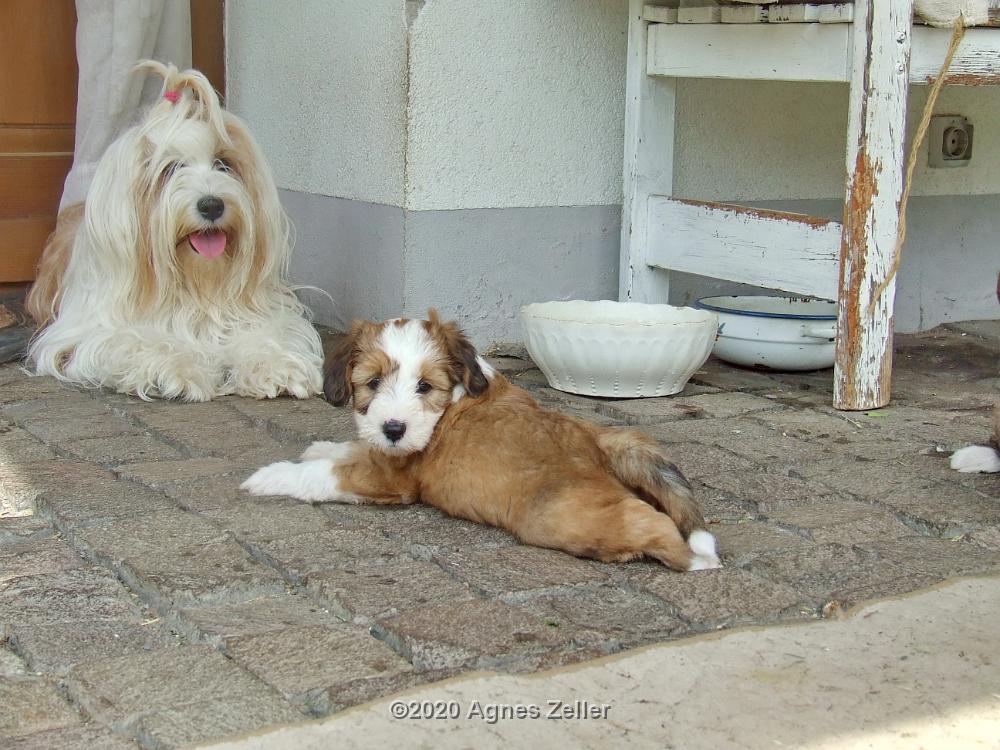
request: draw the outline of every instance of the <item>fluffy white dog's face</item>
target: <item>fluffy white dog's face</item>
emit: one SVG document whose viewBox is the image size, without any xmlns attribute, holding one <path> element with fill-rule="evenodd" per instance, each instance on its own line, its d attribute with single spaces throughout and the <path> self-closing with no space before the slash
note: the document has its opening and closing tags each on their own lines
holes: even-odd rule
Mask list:
<svg viewBox="0 0 1000 750">
<path fill-rule="evenodd" d="M 149 158 L 144 181 L 148 187 L 150 235 L 157 240 L 152 244 L 174 245 L 182 263 L 186 254 L 191 254 L 205 262 L 212 262 L 240 251 L 240 235 L 252 229 L 253 206 L 242 175 L 236 170 L 241 166 L 239 157 L 228 144 L 219 143 L 210 126 L 197 120 L 188 119 L 151 130 L 146 135 Z"/>
<path fill-rule="evenodd" d="M 95 247 L 128 272 L 131 303 L 140 310 L 178 309 L 178 294 L 202 312 L 221 319 L 236 300 L 252 307 L 262 280 L 275 277 L 287 261 L 290 233 L 266 161 L 241 120 L 220 108 L 217 97 L 201 74 L 174 74 L 163 100 L 151 107 L 142 121 L 125 133 L 109 148 L 99 165 L 88 196 L 86 222 Z"/>
<path fill-rule="evenodd" d="M 342 405 L 353 397 L 355 421 L 360 438 L 382 452 L 391 455 L 405 455 L 422 451 L 430 441 L 438 422 L 452 403 L 466 394 L 479 397 L 487 388 L 490 369 L 453 323 L 443 323 L 432 310 L 428 321 L 399 319 L 377 324 L 356 322 L 350 333 L 328 359 L 324 388 L 327 398 L 336 405 Z"/>
</svg>

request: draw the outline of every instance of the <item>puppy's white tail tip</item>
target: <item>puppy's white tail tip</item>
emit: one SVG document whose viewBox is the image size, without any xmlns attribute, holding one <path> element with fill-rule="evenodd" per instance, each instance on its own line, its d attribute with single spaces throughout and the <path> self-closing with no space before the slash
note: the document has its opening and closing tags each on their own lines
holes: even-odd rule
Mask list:
<svg viewBox="0 0 1000 750">
<path fill-rule="evenodd" d="M 688 541 L 689 546 L 696 555 L 711 556 L 716 556 L 716 541 L 714 536 L 710 533 L 702 529 L 698 529 L 691 532 Z"/>
<path fill-rule="evenodd" d="M 717 569 L 722 567 L 721 561 L 715 556 L 708 557 L 710 556 L 695 555 L 689 564 L 688 571 L 693 571 Z"/>
<path fill-rule="evenodd" d="M 969 446 L 958 450 L 953 453 L 950 460 L 951 468 L 962 473 L 993 473 L 1000 472 L 1000 454 L 995 449 L 985 446 Z"/>
<path fill-rule="evenodd" d="M 692 532 L 688 539 L 688 545 L 695 554 L 689 565 L 688 571 L 704 570 L 720 568 L 721 564 L 716 551 L 716 541 L 712 533 L 699 529 Z"/>
</svg>

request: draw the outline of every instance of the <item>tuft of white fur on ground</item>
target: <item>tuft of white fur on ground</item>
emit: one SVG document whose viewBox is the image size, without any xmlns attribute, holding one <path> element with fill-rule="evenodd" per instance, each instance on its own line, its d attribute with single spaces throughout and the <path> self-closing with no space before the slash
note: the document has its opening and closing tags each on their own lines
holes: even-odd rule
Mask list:
<svg viewBox="0 0 1000 750">
<path fill-rule="evenodd" d="M 953 453 L 950 460 L 951 468 L 962 473 L 995 473 L 1000 472 L 1000 453 L 988 446 L 969 446 L 958 450 Z"/>
</svg>

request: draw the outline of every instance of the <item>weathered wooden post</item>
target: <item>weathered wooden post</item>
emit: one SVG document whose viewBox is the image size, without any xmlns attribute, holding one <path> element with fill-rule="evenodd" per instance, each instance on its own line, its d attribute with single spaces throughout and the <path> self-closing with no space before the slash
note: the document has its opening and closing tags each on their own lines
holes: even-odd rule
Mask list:
<svg viewBox="0 0 1000 750">
<path fill-rule="evenodd" d="M 847 189 L 841 245 L 837 343 L 834 379 L 834 407 L 841 410 L 861 410 L 885 406 L 890 400 L 895 279 L 891 281 L 872 306 L 872 296 L 893 265 L 898 227 L 898 207 L 903 188 L 903 154 L 906 135 L 906 111 L 911 41 L 912 0 L 855 0 L 847 150 Z"/>
</svg>

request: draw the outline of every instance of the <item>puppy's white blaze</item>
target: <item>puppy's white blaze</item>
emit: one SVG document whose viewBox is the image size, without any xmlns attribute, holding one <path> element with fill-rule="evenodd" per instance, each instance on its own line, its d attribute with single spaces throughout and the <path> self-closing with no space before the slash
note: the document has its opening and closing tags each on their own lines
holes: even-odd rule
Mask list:
<svg viewBox="0 0 1000 750">
<path fill-rule="evenodd" d="M 416 391 L 425 364 L 443 361 L 445 357 L 419 320 L 412 320 L 400 325 L 392 323 L 385 325 L 379 336 L 378 347 L 396 364 L 396 369 L 385 376 L 365 415 L 356 413 L 355 418 L 361 438 L 390 454 L 406 454 L 422 450 L 426 445 L 442 412 L 426 408 L 426 403 Z M 383 423 L 393 419 L 406 425 L 403 438 L 392 444 L 382 433 Z"/>
<path fill-rule="evenodd" d="M 958 450 L 953 453 L 950 460 L 951 468 L 963 473 L 995 473 L 1000 472 L 1000 453 L 988 446 L 969 446 Z"/>
<path fill-rule="evenodd" d="M 704 530 L 699 529 L 692 532 L 689 537 L 688 543 L 692 551 L 697 555 L 708 557 L 717 557 L 715 537 L 710 533 Z"/>
<path fill-rule="evenodd" d="M 333 473 L 334 463 L 328 459 L 318 459 L 297 463 L 286 461 L 271 464 L 258 470 L 241 484 L 241 488 L 255 495 L 281 495 L 312 502 L 326 501 L 357 502 L 356 498 L 344 495 L 340 492 L 336 478 Z"/>
<path fill-rule="evenodd" d="M 300 460 L 305 461 L 317 459 L 328 459 L 335 462 L 346 458 L 351 452 L 353 443 L 345 442 L 315 441 L 301 454 Z"/>
</svg>

